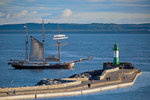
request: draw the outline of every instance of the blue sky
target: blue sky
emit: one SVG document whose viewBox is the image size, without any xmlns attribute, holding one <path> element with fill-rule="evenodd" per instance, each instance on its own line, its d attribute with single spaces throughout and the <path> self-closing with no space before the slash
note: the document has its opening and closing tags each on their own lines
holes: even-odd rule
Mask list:
<svg viewBox="0 0 150 100">
<path fill-rule="evenodd" d="M 129 24 L 133 23 L 137 24 L 142 23 L 150 23 L 150 0 L 0 0 L 0 25 L 4 24 L 25 23 L 41 23 L 41 19 L 44 19 L 46 23 L 108 23 L 125 24 Z"/>
</svg>

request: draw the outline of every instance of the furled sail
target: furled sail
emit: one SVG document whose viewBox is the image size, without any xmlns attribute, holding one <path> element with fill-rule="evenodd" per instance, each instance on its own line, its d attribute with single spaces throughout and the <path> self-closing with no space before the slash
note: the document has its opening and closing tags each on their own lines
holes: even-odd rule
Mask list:
<svg viewBox="0 0 150 100">
<path fill-rule="evenodd" d="M 42 61 L 43 59 L 43 46 L 41 42 L 40 42 L 32 36 L 31 37 L 31 44 L 30 57 L 30 61 Z"/>
</svg>

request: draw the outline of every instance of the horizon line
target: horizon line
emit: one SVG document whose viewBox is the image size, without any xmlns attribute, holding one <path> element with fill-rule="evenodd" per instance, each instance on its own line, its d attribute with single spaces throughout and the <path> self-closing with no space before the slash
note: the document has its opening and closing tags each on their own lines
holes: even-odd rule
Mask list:
<svg viewBox="0 0 150 100">
<path fill-rule="evenodd" d="M 46 24 L 82 24 L 80 25 L 85 24 L 85 25 L 88 24 L 108 24 L 121 25 L 129 25 L 136 24 L 134 25 L 143 24 L 150 24 L 150 23 L 51 23 L 47 22 L 49 23 L 43 23 Z M 32 22 L 34 23 L 30 22 L 28 23 L 12 23 L 4 24 L 0 24 L 0 26 L 5 25 L 13 25 L 26 24 L 42 24 L 42 22 L 40 23 Z"/>
</svg>

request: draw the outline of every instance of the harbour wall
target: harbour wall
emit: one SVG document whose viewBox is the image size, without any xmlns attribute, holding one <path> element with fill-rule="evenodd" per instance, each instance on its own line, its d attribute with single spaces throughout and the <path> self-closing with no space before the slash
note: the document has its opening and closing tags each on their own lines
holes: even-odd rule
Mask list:
<svg viewBox="0 0 150 100">
<path fill-rule="evenodd" d="M 88 78 L 64 78 L 61 80 L 67 80 L 80 81 L 88 81 L 90 79 Z"/>
<path fill-rule="evenodd" d="M 81 81 L 77 80 L 78 81 L 72 81 L 74 82 L 65 83 L 56 85 L 52 85 L 38 86 L 27 87 L 23 87 L 9 88 L 0 88 L 0 92 L 6 92 L 14 90 L 19 91 L 33 90 L 37 90 L 48 89 L 61 88 L 75 85 L 81 84 Z M 68 79 L 69 81 L 69 78 L 64 79 L 67 80 Z"/>
<path fill-rule="evenodd" d="M 134 83 L 137 77 L 143 73 L 141 72 L 140 72 L 136 74 L 134 79 L 129 82 L 123 83 L 117 83 L 113 85 L 107 85 L 102 87 L 94 88 L 90 88 L 83 90 L 82 89 L 77 91 L 68 91 L 64 92 L 50 93 L 33 94 L 27 95 L 18 95 L 12 96 L 0 97 L 0 100 L 5 100 L 20 99 L 32 99 L 41 98 L 52 97 L 67 96 L 79 95 L 92 93 L 104 91 L 109 90 L 120 88 L 126 87 L 128 86 L 132 86 Z"/>
<path fill-rule="evenodd" d="M 7 88 L 0 88 L 0 92 L 5 92 L 14 90 L 19 91 L 34 90 L 49 89 L 58 88 L 62 88 L 68 86 L 66 87 L 71 86 L 81 84 L 81 81 L 87 81 L 90 79 L 88 78 L 64 78 L 61 80 L 70 80 L 74 82 L 65 83 L 56 85 L 47 85 L 43 86 L 45 85 L 41 86 L 30 86 L 32 87 L 29 86 L 25 87 L 21 87 Z M 107 73 L 114 72 L 119 70 L 119 67 L 111 69 L 110 69 L 103 71 L 102 75 L 100 76 L 100 80 L 104 79 L 104 77 L 105 77 Z"/>
<path fill-rule="evenodd" d="M 101 76 L 100 75 L 100 80 L 104 79 L 107 73 L 114 72 L 119 70 L 119 67 L 116 67 L 116 68 L 104 70 Z"/>
</svg>

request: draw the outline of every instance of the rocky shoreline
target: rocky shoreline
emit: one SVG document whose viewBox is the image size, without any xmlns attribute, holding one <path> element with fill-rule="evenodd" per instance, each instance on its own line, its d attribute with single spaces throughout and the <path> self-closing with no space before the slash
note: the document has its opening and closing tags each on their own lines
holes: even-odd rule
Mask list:
<svg viewBox="0 0 150 100">
<path fill-rule="evenodd" d="M 96 77 L 101 75 L 103 71 L 104 70 L 92 70 L 94 71 L 89 71 L 78 74 L 75 74 L 69 77 L 70 78 L 90 78 L 95 79 Z"/>
<path fill-rule="evenodd" d="M 102 74 L 103 70 L 92 70 L 94 71 L 89 71 L 78 74 L 75 74 L 69 77 L 70 78 L 87 78 L 92 80 L 96 80 L 100 78 L 98 77 Z M 40 81 L 34 86 L 48 85 L 56 85 L 65 83 L 74 82 L 73 80 L 69 80 L 57 79 L 44 79 Z"/>
<path fill-rule="evenodd" d="M 70 80 L 54 79 L 44 79 L 40 81 L 34 86 L 48 85 L 56 85 L 65 83 L 74 82 Z"/>
</svg>

